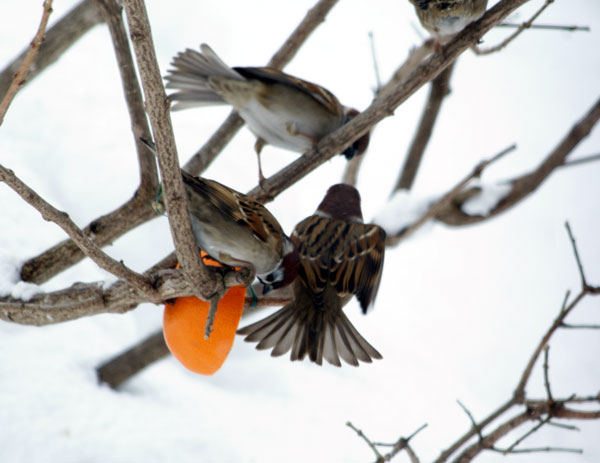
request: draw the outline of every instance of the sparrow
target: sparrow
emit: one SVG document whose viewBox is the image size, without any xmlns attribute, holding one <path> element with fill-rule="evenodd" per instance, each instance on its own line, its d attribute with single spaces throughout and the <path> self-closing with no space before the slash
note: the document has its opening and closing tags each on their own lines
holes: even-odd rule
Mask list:
<svg viewBox="0 0 600 463">
<path fill-rule="evenodd" d="M 174 67 L 168 71 L 166 88 L 178 90 L 168 96 L 173 101 L 172 110 L 179 110 L 199 106 L 229 104 L 235 108 L 250 130 L 257 138 L 255 148 L 258 158 L 260 183 L 264 180 L 259 154 L 266 143 L 296 152 L 303 153 L 309 150 L 324 136 L 334 131 L 360 113 L 356 109 L 344 107 L 333 94 L 321 86 L 302 80 L 270 67 L 228 67 L 207 44 L 200 44 L 200 52 L 188 49 L 177 54 L 170 63 Z M 349 159 L 365 151 L 370 138 L 368 132 L 357 140 L 342 153 Z"/>
<path fill-rule="evenodd" d="M 462 30 L 469 24 L 479 19 L 485 13 L 487 5 L 487 0 L 409 0 L 414 5 L 418 17 L 423 27 L 433 35 L 438 46 L 449 41 L 455 35 Z"/>
<path fill-rule="evenodd" d="M 264 286 L 263 293 L 286 286 L 296 278 L 298 267 L 298 254 L 292 242 L 274 216 L 260 203 L 248 196 L 213 180 L 193 176 L 181 169 L 182 180 L 188 199 L 188 208 L 194 236 L 198 247 L 203 250 L 212 258 L 227 266 L 248 268 L 260 281 Z M 156 156 L 156 146 L 153 141 L 140 137 L 139 140 Z M 163 213 L 165 209 L 160 194 L 153 206 L 159 213 Z"/>
<path fill-rule="evenodd" d="M 301 221 L 294 229 L 291 238 L 297 249 L 299 260 L 298 275 L 293 284 L 293 300 L 283 308 L 264 319 L 238 330 L 248 342 L 258 342 L 257 349 L 272 349 L 271 356 L 280 356 L 291 350 L 290 360 L 303 360 L 307 354 L 311 362 L 321 365 L 324 357 L 331 365 L 341 366 L 340 358 L 350 365 L 358 366 L 359 361 L 368 362 L 382 358 L 381 354 L 365 340 L 351 323 L 342 310 L 352 297 L 356 296 L 364 314 L 374 301 L 381 279 L 385 248 L 385 231 L 377 225 L 363 223 L 359 192 L 351 185 L 339 184 L 330 187 L 315 214 Z"/>
<path fill-rule="evenodd" d="M 295 247 L 274 216 L 261 204 L 250 197 L 213 180 L 193 176 L 182 170 L 182 177 L 188 199 L 189 210 L 193 232 L 198 246 L 214 259 L 227 266 L 248 268 L 264 285 L 264 293 L 290 284 L 296 278 L 298 267 L 298 257 Z"/>
</svg>

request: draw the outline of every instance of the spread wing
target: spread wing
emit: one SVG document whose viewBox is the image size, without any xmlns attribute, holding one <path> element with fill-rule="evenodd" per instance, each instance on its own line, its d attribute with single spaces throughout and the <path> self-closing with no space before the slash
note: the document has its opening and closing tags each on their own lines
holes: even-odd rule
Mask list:
<svg viewBox="0 0 600 463">
<path fill-rule="evenodd" d="M 364 313 L 375 299 L 381 278 L 385 249 L 385 231 L 376 225 L 342 221 L 316 215 L 306 219 L 296 226 L 292 238 L 298 250 L 300 261 L 300 276 L 315 295 L 315 304 L 322 304 L 322 294 L 328 285 L 334 287 L 339 294 L 356 294 Z"/>
<path fill-rule="evenodd" d="M 337 98 L 330 92 L 326 89 L 320 86 L 284 73 L 276 69 L 267 67 L 235 67 L 234 70 L 247 79 L 255 79 L 267 84 L 278 83 L 292 87 L 301 91 L 315 100 L 332 114 L 339 115 L 342 107 Z"/>
</svg>

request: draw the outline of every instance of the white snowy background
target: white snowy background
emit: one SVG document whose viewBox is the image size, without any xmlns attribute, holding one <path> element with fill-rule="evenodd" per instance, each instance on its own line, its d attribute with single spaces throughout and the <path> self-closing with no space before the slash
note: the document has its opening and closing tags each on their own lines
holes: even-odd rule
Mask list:
<svg viewBox="0 0 600 463">
<path fill-rule="evenodd" d="M 345 311 L 358 329 L 384 356 L 384 360 L 355 368 L 293 363 L 285 357 L 275 359 L 238 339 L 223 369 L 210 378 L 188 372 L 171 357 L 152 365 L 116 392 L 96 382 L 94 367 L 158 329 L 163 308 L 146 304 L 126 315 L 101 315 L 43 328 L 0 323 L 0 462 L 301 462 L 312 461 L 373 462 L 373 452 L 344 424 L 348 419 L 376 441 L 394 441 L 429 423 L 411 443 L 423 462 L 431 461 L 471 426 L 456 400 L 461 400 L 479 420 L 510 398 L 531 352 L 556 316 L 566 290 L 579 291 L 579 277 L 563 222 L 570 220 L 590 283 L 600 285 L 600 162 L 557 170 L 532 196 L 507 213 L 478 225 L 456 229 L 434 224 L 387 253 L 382 284 L 374 310 L 364 318 L 354 302 Z M 600 3 L 595 0 L 558 0 L 540 17 L 540 23 L 588 25 L 592 32 L 528 31 L 500 54 L 477 58 L 469 51 L 459 59 L 452 80 L 452 93 L 446 100 L 410 198 L 398 201 L 408 206 L 449 189 L 480 161 L 517 142 L 518 149 L 484 173 L 484 184 L 511 178 L 535 167 L 600 95 Z M 107 28 L 98 25 L 50 68 L 18 94 L 0 130 L 0 162 L 82 226 L 128 200 L 138 183 L 136 157 L 118 72 Z M 331 89 L 343 103 L 363 109 L 370 102 L 375 81 L 367 33 L 373 30 L 382 77 L 386 79 L 423 35 L 408 0 L 341 1 L 285 70 Z M 147 2 L 162 73 L 175 52 L 207 42 L 231 65 L 265 64 L 315 1 L 193 1 Z M 377 215 L 388 200 L 428 93 L 425 87 L 377 127 L 358 183 L 367 220 Z M 0 183 L 0 292 L 12 291 L 16 266 L 66 237 L 58 227 L 47 222 L 7 187 Z M 551 339 L 550 380 L 555 397 L 595 394 L 600 390 L 600 332 L 563 330 Z M 546 426 L 521 447 L 558 446 L 584 449 L 584 454 L 548 453 L 507 456 L 483 452 L 477 462 L 600 462 L 600 422 L 578 422 L 579 433 Z M 269 207 L 287 231 L 314 210 L 329 185 L 340 180 L 345 161 L 338 156 L 278 197 Z M 173 250 L 164 216 L 133 231 L 105 250 L 140 272 Z M 0 6 L 0 66 L 8 62 L 29 43 L 39 23 L 43 1 L 5 2 Z M 257 175 L 252 135 L 244 128 L 205 174 L 244 192 L 256 185 Z M 222 122 L 228 108 L 188 110 L 172 115 L 182 164 Z M 110 277 L 87 260 L 43 285 L 48 290 Z M 600 300 L 589 298 L 567 320 L 573 323 L 600 323 Z M 297 155 L 267 147 L 263 152 L 264 173 L 270 175 Z M 573 152 L 571 159 L 599 152 L 599 128 Z M 527 392 L 531 397 L 544 398 L 542 371 L 537 365 Z M 52 23 L 74 5 L 75 1 L 55 1 Z M 526 20 L 543 1 L 537 0 L 519 10 L 517 20 Z M 509 32 L 505 28 L 486 35 L 486 45 L 494 44 Z M 522 428 L 499 443 L 507 447 L 528 428 Z M 409 461 L 402 453 L 394 461 Z"/>
</svg>

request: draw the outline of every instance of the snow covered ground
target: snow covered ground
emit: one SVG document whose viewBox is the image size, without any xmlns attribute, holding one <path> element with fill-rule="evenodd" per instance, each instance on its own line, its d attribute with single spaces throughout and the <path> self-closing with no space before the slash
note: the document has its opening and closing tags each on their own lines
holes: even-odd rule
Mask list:
<svg viewBox="0 0 600 463">
<path fill-rule="evenodd" d="M 411 443 L 423 462 L 430 461 L 471 427 L 467 417 L 455 401 L 459 398 L 479 420 L 508 400 L 534 347 L 556 316 L 566 290 L 578 291 L 579 277 L 563 222 L 570 220 L 590 283 L 600 285 L 599 162 L 558 170 L 538 191 L 511 211 L 479 225 L 456 229 L 434 224 L 387 253 L 383 279 L 375 309 L 364 318 L 354 302 L 345 311 L 359 330 L 385 357 L 360 368 L 323 366 L 275 359 L 238 339 L 225 366 L 213 378 L 193 375 L 170 357 L 152 365 L 116 392 L 97 384 L 93 368 L 158 328 L 163 309 L 147 304 L 125 315 L 102 315 L 42 328 L 0 323 L 0 462 L 236 462 L 374 461 L 372 451 L 344 423 L 349 420 L 375 440 L 391 442 L 429 424 Z M 590 25 L 591 32 L 529 31 L 500 54 L 479 58 L 468 52 L 458 61 L 451 89 L 414 187 L 415 198 L 432 198 L 459 182 L 478 162 L 517 142 L 518 149 L 485 172 L 482 183 L 489 185 L 533 169 L 600 95 L 600 4 L 594 0 L 556 0 L 539 20 L 543 24 Z M 17 96 L 0 131 L 0 162 L 81 225 L 127 201 L 137 185 L 137 168 L 130 127 L 107 29 L 99 25 Z M 386 78 L 420 39 L 413 9 L 407 0 L 341 1 L 285 70 L 331 89 L 345 104 L 363 108 L 371 101 L 374 79 L 367 33 L 373 30 L 382 76 Z M 206 41 L 231 65 L 265 64 L 314 1 L 147 2 L 162 72 L 176 52 Z M 421 112 L 427 89 L 423 89 L 377 127 L 359 181 L 365 218 L 375 217 L 386 203 Z M 0 290 L 13 289 L 8 280 L 18 264 L 64 238 L 62 230 L 44 220 L 5 185 L 0 184 Z M 557 333 L 550 344 L 550 376 L 554 397 L 600 392 L 600 332 L 568 330 Z M 600 422 L 578 422 L 579 433 L 547 426 L 521 445 L 525 447 L 561 446 L 584 449 L 584 454 L 544 453 L 516 457 L 484 452 L 477 462 L 596 463 L 600 460 Z M 345 161 L 338 156 L 281 195 L 269 208 L 287 230 L 314 210 L 329 185 L 340 178 Z M 141 272 L 173 249 L 166 219 L 160 218 L 119 239 L 105 250 Z M 244 128 L 206 174 L 244 192 L 254 186 L 257 178 L 252 136 Z M 0 63 L 7 63 L 28 43 L 37 28 L 42 1 L 0 6 Z M 185 162 L 229 112 L 223 107 L 178 112 L 173 117 L 181 161 Z M 43 289 L 57 289 L 78 281 L 95 281 L 110 277 L 86 261 L 50 280 Z M 599 299 L 585 300 L 568 321 L 574 323 L 600 323 Z M 263 152 L 263 167 L 267 176 L 295 158 L 294 154 L 267 147 Z M 599 153 L 600 133 L 598 127 L 570 158 Z M 544 398 L 543 375 L 538 364 L 527 392 L 531 397 Z M 62 16 L 75 2 L 55 2 L 52 21 Z M 485 44 L 493 44 L 508 32 L 504 29 L 487 35 Z M 526 20 L 541 0 L 520 11 L 518 20 Z M 499 443 L 506 447 L 526 430 L 522 428 Z M 394 461 L 409 461 L 402 453 Z"/>
</svg>

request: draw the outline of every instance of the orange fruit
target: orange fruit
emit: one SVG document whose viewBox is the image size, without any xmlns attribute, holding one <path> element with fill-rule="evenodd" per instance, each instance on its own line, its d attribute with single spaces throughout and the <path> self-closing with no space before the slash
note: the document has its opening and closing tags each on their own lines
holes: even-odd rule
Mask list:
<svg viewBox="0 0 600 463">
<path fill-rule="evenodd" d="M 209 310 L 210 303 L 194 297 L 181 297 L 176 299 L 173 304 L 166 304 L 163 319 L 163 332 L 167 346 L 173 355 L 188 369 L 199 374 L 211 375 L 218 371 L 225 361 L 233 345 L 236 331 L 243 311 L 246 289 L 242 286 L 236 286 L 229 289 L 219 302 L 213 326 L 213 330 L 208 340 L 204 338 L 205 325 Z M 221 265 L 215 262 L 204 260 L 209 265 Z"/>
</svg>

